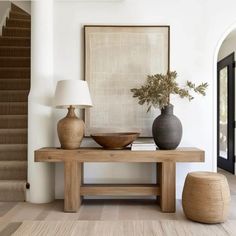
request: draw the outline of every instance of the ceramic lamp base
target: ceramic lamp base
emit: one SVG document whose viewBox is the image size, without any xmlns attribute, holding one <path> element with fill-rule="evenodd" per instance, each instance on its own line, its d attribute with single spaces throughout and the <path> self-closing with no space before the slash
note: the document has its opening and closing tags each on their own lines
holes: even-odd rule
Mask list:
<svg viewBox="0 0 236 236">
<path fill-rule="evenodd" d="M 74 107 L 70 106 L 68 109 L 68 113 L 67 113 L 66 117 L 60 120 L 57 125 L 57 129 L 59 140 L 61 144 L 61 148 L 64 149 L 77 149 L 79 148 L 84 135 L 84 122 L 76 116 Z"/>
</svg>

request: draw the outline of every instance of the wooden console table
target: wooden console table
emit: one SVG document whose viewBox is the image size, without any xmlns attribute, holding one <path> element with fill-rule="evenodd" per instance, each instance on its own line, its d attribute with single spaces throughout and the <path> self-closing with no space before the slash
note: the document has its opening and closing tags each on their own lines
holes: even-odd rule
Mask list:
<svg viewBox="0 0 236 236">
<path fill-rule="evenodd" d="M 176 162 L 204 162 L 204 151 L 196 148 L 179 148 L 175 150 L 140 151 L 131 151 L 130 149 L 118 150 L 107 150 L 100 148 L 82 148 L 75 150 L 65 150 L 58 148 L 43 148 L 35 151 L 35 162 L 64 162 L 64 211 L 69 212 L 76 212 L 80 206 L 82 197 L 87 196 L 159 196 L 161 210 L 164 212 L 175 212 L 175 193 Z M 108 185 L 104 184 L 100 185 L 88 184 L 83 184 L 83 162 L 118 162 L 141 163 L 157 163 L 157 184 L 140 184 Z"/>
</svg>

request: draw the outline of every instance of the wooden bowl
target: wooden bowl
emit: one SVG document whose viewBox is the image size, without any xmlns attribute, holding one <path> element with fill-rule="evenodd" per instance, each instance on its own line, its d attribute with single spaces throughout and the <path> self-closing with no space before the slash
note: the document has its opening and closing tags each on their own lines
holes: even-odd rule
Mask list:
<svg viewBox="0 0 236 236">
<path fill-rule="evenodd" d="M 133 142 L 138 137 L 140 133 L 131 132 L 128 132 L 124 133 L 99 133 L 91 134 L 91 137 L 100 145 L 104 148 L 107 149 L 122 149 Z"/>
</svg>

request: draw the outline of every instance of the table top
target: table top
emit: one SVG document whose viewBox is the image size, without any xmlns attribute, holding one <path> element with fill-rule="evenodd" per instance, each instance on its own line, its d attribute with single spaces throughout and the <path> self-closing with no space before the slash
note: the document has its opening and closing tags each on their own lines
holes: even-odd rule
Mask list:
<svg viewBox="0 0 236 236">
<path fill-rule="evenodd" d="M 120 150 L 109 150 L 101 148 L 93 148 L 89 147 L 85 148 L 81 148 L 74 150 L 67 150 L 59 148 L 53 147 L 45 147 L 47 148 L 42 148 L 35 151 L 35 162 L 63 162 L 67 161 L 90 162 L 146 162 L 144 163 L 153 162 L 163 162 L 167 161 L 178 162 L 204 162 L 205 158 L 205 153 L 203 150 L 193 147 L 181 147 L 174 150 L 167 150 L 145 151 L 131 151 L 129 148 Z"/>
</svg>

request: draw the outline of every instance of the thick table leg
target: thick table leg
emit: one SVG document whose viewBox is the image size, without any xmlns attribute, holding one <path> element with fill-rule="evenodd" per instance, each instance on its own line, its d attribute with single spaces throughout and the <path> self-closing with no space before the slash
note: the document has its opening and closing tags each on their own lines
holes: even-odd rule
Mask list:
<svg viewBox="0 0 236 236">
<path fill-rule="evenodd" d="M 165 162 L 161 163 L 157 163 L 157 182 L 160 186 L 161 190 L 160 201 L 161 210 L 164 212 L 175 212 L 176 206 L 176 201 L 175 197 L 176 193 L 176 185 L 175 181 L 176 171 L 176 163 L 174 162 Z"/>
<path fill-rule="evenodd" d="M 67 212 L 77 212 L 78 209 L 80 205 L 81 200 L 80 199 L 80 195 L 81 175 L 81 163 L 80 163 L 76 161 L 65 161 L 64 164 L 64 211 Z"/>
</svg>

